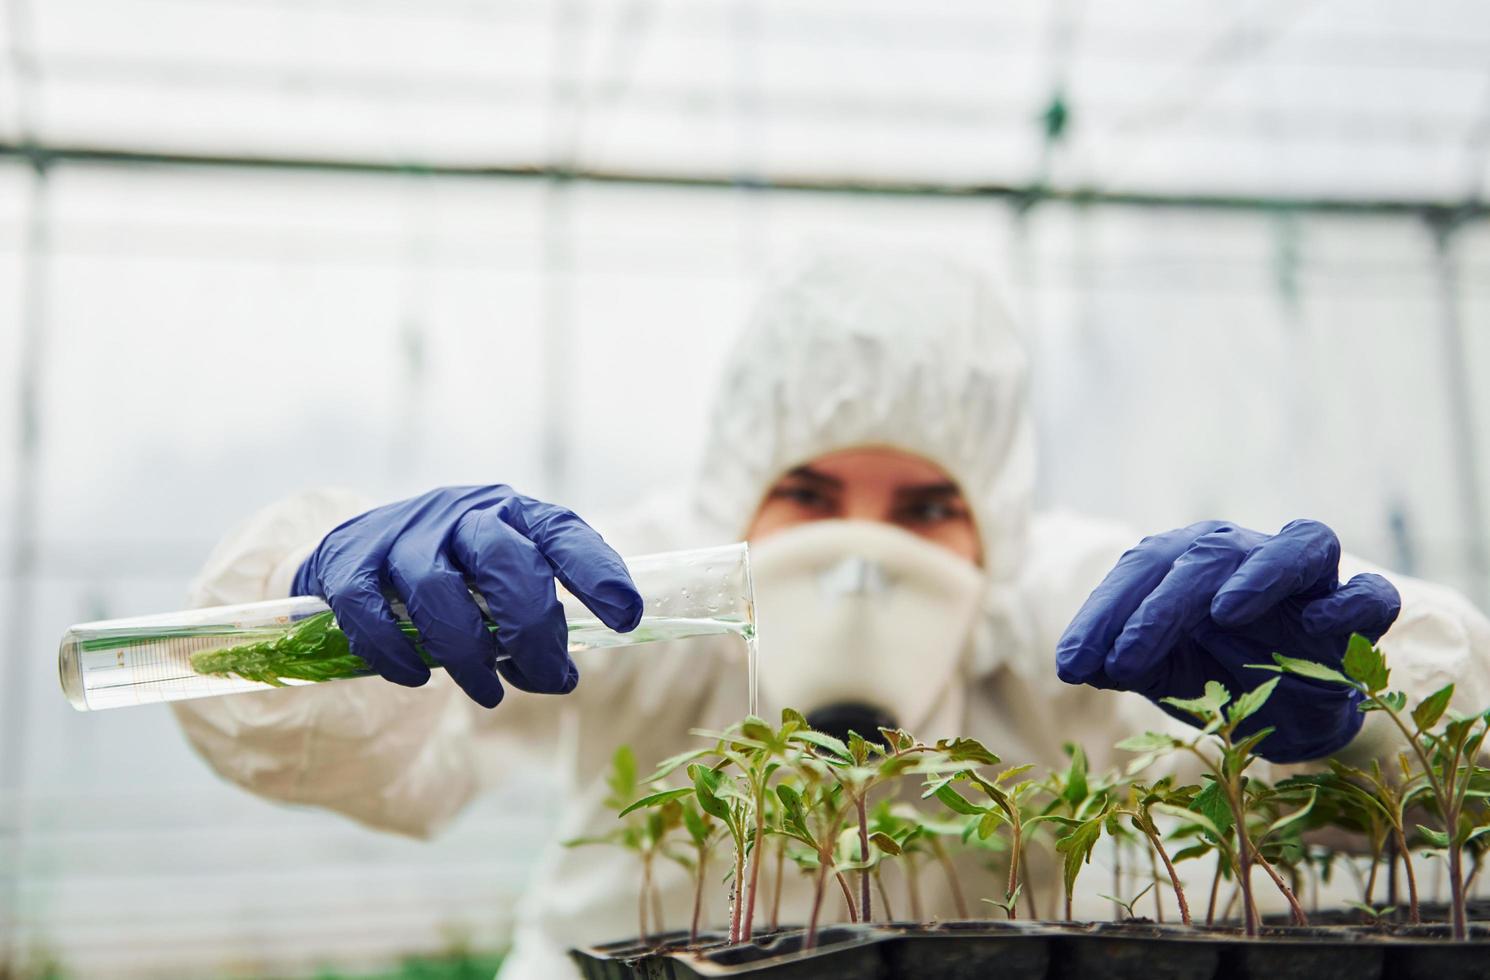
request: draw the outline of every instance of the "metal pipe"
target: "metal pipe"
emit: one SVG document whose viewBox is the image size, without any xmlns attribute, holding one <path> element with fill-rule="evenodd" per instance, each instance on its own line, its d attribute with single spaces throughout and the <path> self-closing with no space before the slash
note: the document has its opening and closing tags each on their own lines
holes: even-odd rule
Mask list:
<svg viewBox="0 0 1490 980">
<path fill-rule="evenodd" d="M 1229 212 L 1289 209 L 1310 214 L 1401 216 L 1420 217 L 1433 223 L 1452 223 L 1490 216 L 1490 202 L 1412 198 L 1362 198 L 1127 191 L 1081 186 L 1062 187 L 996 182 L 957 183 L 885 178 L 839 178 L 799 175 L 755 176 L 753 189 L 890 197 L 981 198 L 1006 199 L 1021 206 L 1044 202 L 1125 207 L 1211 210 Z M 323 172 L 373 175 L 519 179 L 667 187 L 729 189 L 739 187 L 739 175 L 605 169 L 545 163 L 491 165 L 377 161 L 327 157 L 259 156 L 131 149 L 120 147 L 44 144 L 24 142 L 0 142 L 0 158 L 26 159 L 42 166 L 63 163 L 133 166 L 169 166 Z"/>
</svg>

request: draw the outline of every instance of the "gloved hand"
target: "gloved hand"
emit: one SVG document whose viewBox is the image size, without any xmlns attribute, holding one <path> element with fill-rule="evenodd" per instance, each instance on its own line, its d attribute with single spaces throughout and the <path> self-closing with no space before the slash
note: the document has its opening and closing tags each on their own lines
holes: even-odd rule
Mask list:
<svg viewBox="0 0 1490 980">
<path fill-rule="evenodd" d="M 505 485 L 443 488 L 363 513 L 332 530 L 302 564 L 293 579 L 292 595 L 317 595 L 329 603 L 354 652 L 384 678 L 410 687 L 427 683 L 431 672 L 398 626 L 383 591 L 389 587 L 402 599 L 430 657 L 442 664 L 465 693 L 485 708 L 495 707 L 505 694 L 496 672 L 522 691 L 568 694 L 578 683 L 578 669 L 568 654 L 566 620 L 554 588 L 555 577 L 612 629 L 625 632 L 637 627 L 644 604 L 622 560 L 593 529 L 567 509 L 522 496 Z M 484 597 L 499 633 L 493 637 L 468 589 L 467 578 Z M 499 650 L 511 656 L 497 664 Z"/>
<path fill-rule="evenodd" d="M 1329 528 L 1315 521 L 1293 521 L 1273 536 L 1212 520 L 1147 538 L 1125 554 L 1083 605 L 1057 645 L 1057 671 L 1062 681 L 1141 693 L 1151 699 L 1200 696 L 1207 680 L 1220 681 L 1235 697 L 1273 677 L 1246 664 L 1271 664 L 1274 651 L 1340 668 L 1350 634 L 1357 631 L 1375 642 L 1394 622 L 1402 604 L 1396 588 L 1379 575 L 1361 573 L 1342 586 L 1338 581 L 1339 541 Z M 1357 693 L 1341 686 L 1285 674 L 1265 707 L 1238 727 L 1240 737 L 1272 725 L 1276 730 L 1259 744 L 1258 754 L 1273 762 L 1288 763 L 1326 756 L 1348 745 L 1363 724 Z M 1174 716 L 1191 723 L 1191 717 L 1165 707 Z"/>
</svg>

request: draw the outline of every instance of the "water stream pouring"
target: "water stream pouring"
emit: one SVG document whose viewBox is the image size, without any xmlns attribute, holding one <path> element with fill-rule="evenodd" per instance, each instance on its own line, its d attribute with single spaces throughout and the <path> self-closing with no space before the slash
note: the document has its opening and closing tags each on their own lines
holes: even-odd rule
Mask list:
<svg viewBox="0 0 1490 980">
<path fill-rule="evenodd" d="M 299 597 L 73 625 L 63 635 L 58 653 L 61 689 L 75 709 L 90 710 L 158 703 L 337 680 L 371 674 L 367 664 L 352 653 L 327 604 L 315 597 Z M 624 559 L 644 602 L 643 619 L 634 631 L 621 635 L 604 626 L 581 602 L 560 586 L 556 588 L 567 619 L 570 652 L 711 635 L 736 635 L 746 641 L 750 714 L 756 713 L 756 616 L 747 545 L 741 543 L 711 548 L 657 554 Z M 417 633 L 401 604 L 392 603 L 401 628 L 417 642 Z M 473 595 L 485 614 L 486 604 Z"/>
</svg>

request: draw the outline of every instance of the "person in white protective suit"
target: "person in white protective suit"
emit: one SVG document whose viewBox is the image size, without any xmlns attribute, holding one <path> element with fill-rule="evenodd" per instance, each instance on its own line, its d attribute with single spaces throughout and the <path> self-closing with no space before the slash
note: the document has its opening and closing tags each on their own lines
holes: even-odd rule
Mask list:
<svg viewBox="0 0 1490 980">
<path fill-rule="evenodd" d="M 1272 648 L 1337 663 L 1350 631 L 1381 637 L 1400 686 L 1419 696 L 1455 680 L 1461 706 L 1486 705 L 1490 624 L 1454 591 L 1402 577 L 1365 574 L 1321 524 L 1298 521 L 1272 536 L 1214 521 L 1143 539 L 1122 528 L 1072 515 L 1031 513 L 1035 450 L 1026 405 L 1026 365 L 1011 324 L 983 279 L 957 264 L 921 254 L 820 251 L 765 293 L 725 369 L 696 485 L 595 525 L 622 555 L 750 540 L 761 622 L 761 691 L 766 709 L 795 706 L 828 729 L 894 722 L 925 738 L 966 733 L 1010 759 L 1059 767 L 1064 741 L 1082 743 L 1098 769 L 1119 763 L 1115 740 L 1174 722 L 1152 704 L 1161 695 L 1192 696 L 1208 678 L 1255 686 L 1238 662 L 1266 662 Z M 310 591 L 328 597 L 360 653 L 384 677 L 174 705 L 188 738 L 219 774 L 267 798 L 326 807 L 376 829 L 430 836 L 503 774 L 504 760 L 540 755 L 568 773 L 567 801 L 521 914 L 503 979 L 573 976 L 566 947 L 635 935 L 635 858 L 612 848 L 562 848 L 560 840 L 611 830 L 602 776 L 616 746 L 631 743 L 643 767 L 692 745 L 690 727 L 720 728 L 744 714 L 746 677 L 739 642 L 720 638 L 566 657 L 548 609 L 536 626 L 522 609 L 546 607 L 555 575 L 619 629 L 634 625 L 639 609 L 616 555 L 568 511 L 492 487 L 449 488 L 383 508 L 348 492 L 317 491 L 290 498 L 255 516 L 218 546 L 193 590 L 197 604 L 235 603 Z M 1335 754 L 1365 758 L 1388 752 L 1392 739 L 1340 692 L 1288 680 L 1278 689 L 1261 754 L 1282 765 Z M 380 586 L 398 590 L 447 671 L 430 674 L 384 638 Z M 463 574 L 480 585 L 514 660 L 493 670 L 491 648 L 472 648 L 470 611 L 448 607 Z M 1053 862 L 1033 854 L 1028 900 L 1054 912 L 1061 888 Z M 1002 895 L 1002 884 L 970 857 L 961 869 L 963 906 Z M 956 917 L 960 900 L 939 874 L 923 875 L 922 914 Z M 691 897 L 682 873 L 662 879 L 666 923 L 685 924 Z M 805 920 L 807 885 L 789 873 L 782 921 Z M 908 913 L 905 893 L 891 888 L 892 907 Z"/>
</svg>

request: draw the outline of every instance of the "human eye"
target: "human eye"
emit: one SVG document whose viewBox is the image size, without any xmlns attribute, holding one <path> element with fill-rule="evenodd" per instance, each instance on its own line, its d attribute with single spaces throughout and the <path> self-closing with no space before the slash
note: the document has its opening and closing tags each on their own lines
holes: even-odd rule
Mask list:
<svg viewBox="0 0 1490 980">
<path fill-rule="evenodd" d="M 788 485 L 775 488 L 770 495 L 771 499 L 788 501 L 802 507 L 820 509 L 828 507 L 831 502 L 825 494 L 819 490 L 810 486 L 802 485 Z"/>
<path fill-rule="evenodd" d="M 958 502 L 942 498 L 929 498 L 910 502 L 901 507 L 900 518 L 904 523 L 921 524 L 933 524 L 967 518 L 967 509 Z"/>
</svg>

